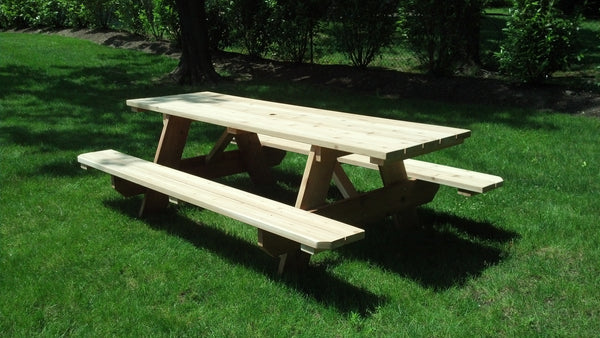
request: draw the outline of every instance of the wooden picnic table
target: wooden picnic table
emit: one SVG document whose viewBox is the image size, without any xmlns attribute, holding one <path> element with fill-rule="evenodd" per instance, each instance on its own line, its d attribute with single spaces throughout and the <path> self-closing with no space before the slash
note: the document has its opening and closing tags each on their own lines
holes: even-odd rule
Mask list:
<svg viewBox="0 0 600 338">
<path fill-rule="evenodd" d="M 269 162 L 262 153 L 258 135 L 264 135 L 311 145 L 310 151 L 296 203 L 297 208 L 313 209 L 323 206 L 334 173 L 338 157 L 350 154 L 367 156 L 370 162 L 378 166 L 385 185 L 406 181 L 406 185 L 414 185 L 408 179 L 402 160 L 462 143 L 470 134 L 470 130 L 373 117 L 271 102 L 209 92 L 127 100 L 127 105 L 138 111 L 151 111 L 165 114 L 164 126 L 154 162 L 176 167 L 179 166 L 189 126 L 193 120 L 223 126 L 226 130 L 209 155 L 209 160 L 213 160 L 229 143 L 234 137 L 248 163 L 247 170 L 259 181 L 264 180 Z M 415 196 L 415 203 L 422 204 L 423 196 Z M 380 193 L 379 198 L 388 199 Z M 420 187 L 407 187 L 412 190 Z M 222 172 L 228 172 L 226 167 Z M 364 209 L 363 214 L 369 213 Z"/>
<path fill-rule="evenodd" d="M 209 92 L 200 92 L 176 95 L 133 99 L 125 101 L 133 110 L 163 113 L 163 127 L 153 163 L 205 178 L 215 178 L 247 171 L 254 182 L 271 182 L 270 167 L 280 163 L 287 150 L 308 154 L 307 161 L 296 201 L 295 207 L 352 225 L 360 227 L 371 220 L 409 210 L 432 200 L 441 183 L 478 193 L 500 185 L 502 181 L 499 177 L 411 160 L 410 158 L 460 144 L 470 135 L 470 130 L 360 115 L 272 102 Z M 195 121 L 221 126 L 225 129 L 209 153 L 191 158 L 182 158 L 190 126 Z M 113 186 L 125 196 L 146 193 L 140 214 L 163 209 L 168 205 L 169 197 L 160 191 L 147 190 L 131 180 L 114 177 Z M 340 164 L 342 162 L 369 167 L 380 172 L 383 183 L 381 188 L 362 193 L 357 192 Z M 259 229 L 259 244 L 268 252 L 274 255 L 289 252 L 290 240 Z M 332 203 L 325 202 L 332 179 L 345 197 Z M 225 150 L 232 142 L 238 146 L 236 150 Z M 410 179 L 406 164 L 415 172 Z M 478 182 L 473 189 L 471 182 Z"/>
</svg>

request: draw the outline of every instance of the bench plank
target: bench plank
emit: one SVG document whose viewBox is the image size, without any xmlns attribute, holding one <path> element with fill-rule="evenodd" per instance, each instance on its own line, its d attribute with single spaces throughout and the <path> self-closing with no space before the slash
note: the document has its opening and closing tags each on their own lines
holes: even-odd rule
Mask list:
<svg viewBox="0 0 600 338">
<path fill-rule="evenodd" d="M 473 171 L 422 161 L 411 159 L 405 159 L 404 163 L 408 177 L 457 188 L 461 194 L 470 195 L 481 193 L 500 187 L 503 183 L 503 179 L 498 176 Z M 259 135 L 260 140 L 263 145 L 269 147 L 307 155 L 310 150 L 310 145 L 304 143 L 292 141 L 265 135 Z M 369 156 L 354 154 L 338 157 L 339 162 L 372 169 L 379 170 L 379 166 L 370 162 Z"/>
<path fill-rule="evenodd" d="M 364 238 L 364 230 L 275 201 L 167 167 L 112 150 L 104 150 L 78 155 L 78 161 L 85 167 L 92 167 L 182 201 L 219 213 L 263 230 L 299 243 L 304 251 L 311 253 L 323 250 L 333 249 Z"/>
</svg>

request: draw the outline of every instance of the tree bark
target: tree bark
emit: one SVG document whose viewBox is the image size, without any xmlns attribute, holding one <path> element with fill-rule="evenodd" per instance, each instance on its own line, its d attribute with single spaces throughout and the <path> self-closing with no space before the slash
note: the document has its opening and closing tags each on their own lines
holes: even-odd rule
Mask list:
<svg viewBox="0 0 600 338">
<path fill-rule="evenodd" d="M 205 0 L 175 0 L 179 16 L 181 31 L 181 36 L 182 54 L 180 58 L 178 67 L 170 74 L 181 84 L 195 84 L 207 81 L 216 82 L 220 79 L 213 66 L 209 48 L 208 31 L 206 16 Z"/>
</svg>

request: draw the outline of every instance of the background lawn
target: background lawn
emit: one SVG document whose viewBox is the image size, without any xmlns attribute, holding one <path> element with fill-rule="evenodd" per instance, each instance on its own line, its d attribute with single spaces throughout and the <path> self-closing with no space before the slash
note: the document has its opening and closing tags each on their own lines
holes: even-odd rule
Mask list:
<svg viewBox="0 0 600 338">
<path fill-rule="evenodd" d="M 85 41 L 55 36 L 0 33 L 0 332 L 8 336 L 55 335 L 287 336 L 596 336 L 600 325 L 600 206 L 600 154 L 598 147 L 600 119 L 501 107 L 441 104 L 427 101 L 391 99 L 337 89 L 276 82 L 228 83 L 208 88 L 181 88 L 156 81 L 175 67 L 175 59 L 104 47 Z M 424 228 L 399 231 L 387 219 L 368 228 L 366 239 L 335 251 L 316 255 L 306 276 L 276 276 L 276 261 L 260 251 L 255 242 L 256 229 L 184 204 L 152 219 L 136 219 L 140 198 L 125 199 L 110 188 L 109 176 L 98 171 L 81 171 L 75 159 L 79 153 L 110 148 L 151 160 L 161 128 L 160 114 L 129 112 L 125 99 L 206 90 L 371 115 L 468 128 L 473 134 L 463 145 L 428 155 L 424 159 L 503 176 L 505 187 L 469 199 L 444 186 L 434 201 L 419 210 Z M 290 155 L 276 171 L 277 186 L 259 189 L 244 174 L 229 178 L 223 182 L 286 201 L 294 199 L 305 158 Z M 204 153 L 221 131 L 214 126 L 194 124 L 186 154 Z M 361 190 L 380 184 L 375 172 L 352 167 L 350 174 Z"/>
</svg>

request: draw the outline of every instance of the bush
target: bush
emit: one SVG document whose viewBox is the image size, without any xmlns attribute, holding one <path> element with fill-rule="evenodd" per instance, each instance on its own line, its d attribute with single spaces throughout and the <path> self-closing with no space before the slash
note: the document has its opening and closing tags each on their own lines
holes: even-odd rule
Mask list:
<svg viewBox="0 0 600 338">
<path fill-rule="evenodd" d="M 40 5 L 40 1 L 36 0 L 3 0 L 0 4 L 0 23 L 3 28 L 16 28 L 18 29 L 32 27 L 36 26 L 36 19 L 38 15 Z"/>
<path fill-rule="evenodd" d="M 116 12 L 119 22 L 125 30 L 158 40 L 163 39 L 167 36 L 174 39 L 178 37 L 179 26 L 178 18 L 175 7 L 174 0 L 121 0 L 118 4 Z"/>
<path fill-rule="evenodd" d="M 77 28 L 85 28 L 90 26 L 90 16 L 89 12 L 86 8 L 85 4 L 81 1 L 75 0 L 63 0 L 66 10 L 67 21 L 66 25 L 70 27 Z"/>
<path fill-rule="evenodd" d="M 67 25 L 67 6 L 64 0 L 8 0 L 2 0 L 0 3 L 0 28 L 24 28 L 35 27 L 58 28 L 63 27 Z"/>
<path fill-rule="evenodd" d="M 556 71 L 565 70 L 576 57 L 577 28 L 579 17 L 568 18 L 555 8 L 553 0 L 541 0 L 537 1 L 517 0 L 511 11 L 511 16 L 504 31 L 506 38 L 502 41 L 500 51 L 497 55 L 500 66 L 500 70 L 514 79 L 525 82 L 538 82 L 550 76 Z"/>
<path fill-rule="evenodd" d="M 485 6 L 489 8 L 500 8 L 511 7 L 513 4 L 513 0 L 489 0 L 485 1 Z"/>
<path fill-rule="evenodd" d="M 479 0 L 408 0 L 403 2 L 401 9 L 402 29 L 408 42 L 425 65 L 429 73 L 440 75 L 447 75 L 452 73 L 458 62 L 479 63 L 479 52 L 480 22 L 484 1 Z"/>
<path fill-rule="evenodd" d="M 265 53 L 271 45 L 273 33 L 273 19 L 274 4 L 272 1 L 264 0 L 233 0 L 232 15 L 231 20 L 233 28 L 232 33 L 234 37 L 239 41 L 251 57 L 259 57 Z"/>
<path fill-rule="evenodd" d="M 555 0 L 555 3 L 554 7 L 562 12 L 564 15 L 569 16 L 577 15 L 581 14 L 584 10 L 588 1 L 589 0 Z"/>
<path fill-rule="evenodd" d="M 209 47 L 213 50 L 222 50 L 232 45 L 232 28 L 229 21 L 233 16 L 230 1 L 226 0 L 206 0 L 206 12 L 208 25 Z"/>
<path fill-rule="evenodd" d="M 39 16 L 38 14 L 39 21 L 36 23 L 40 26 L 54 28 L 59 28 L 67 26 L 67 11 L 68 9 L 65 2 L 61 0 L 51 0 L 49 1 L 40 1 L 41 5 L 39 9 Z"/>
<path fill-rule="evenodd" d="M 304 61 L 309 50 L 311 40 L 314 35 L 319 22 L 324 19 L 327 7 L 327 2 L 320 0 L 277 0 L 277 4 L 275 8 L 275 21 L 277 25 L 273 39 L 275 43 L 275 52 L 280 59 L 297 62 L 299 63 Z"/>
<path fill-rule="evenodd" d="M 398 10 L 398 1 L 394 0 L 339 0 L 333 2 L 332 9 L 332 19 L 334 26 L 333 33 L 337 47 L 342 52 L 348 56 L 354 66 L 361 67 L 366 67 L 381 51 L 381 49 L 390 45 L 392 41 L 393 35 L 396 30 L 396 14 Z"/>
<path fill-rule="evenodd" d="M 120 0 L 58 0 L 62 2 L 66 12 L 66 25 L 71 27 L 80 28 L 95 28 L 108 29 L 112 23 L 113 24 L 116 18 L 116 13 L 118 2 Z"/>
</svg>

